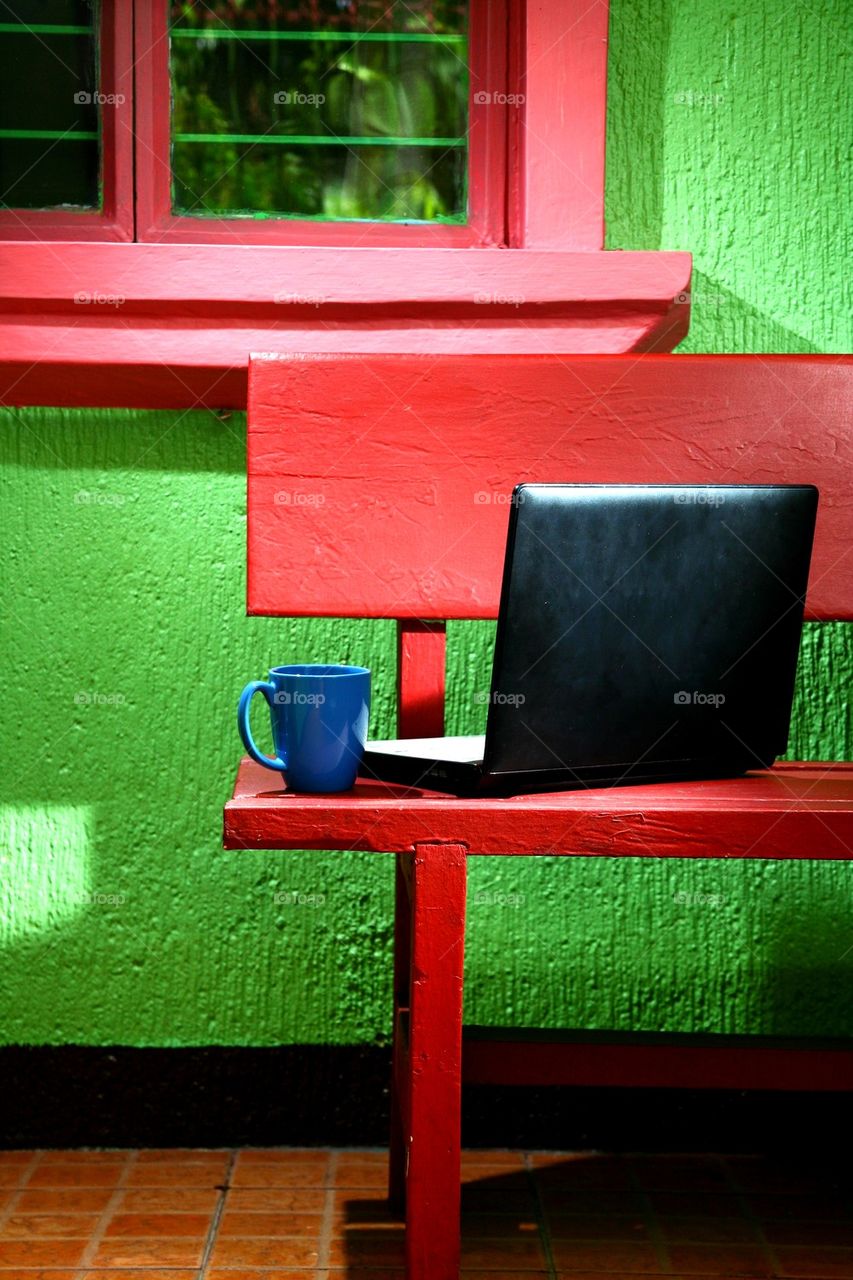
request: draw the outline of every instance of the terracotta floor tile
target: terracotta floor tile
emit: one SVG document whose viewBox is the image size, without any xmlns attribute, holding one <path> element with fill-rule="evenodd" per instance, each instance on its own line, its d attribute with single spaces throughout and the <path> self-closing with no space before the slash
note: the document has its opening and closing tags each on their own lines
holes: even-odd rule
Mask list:
<svg viewBox="0 0 853 1280">
<path fill-rule="evenodd" d="M 43 1153 L 40 1163 L 42 1167 L 58 1164 L 65 1165 L 121 1164 L 126 1163 L 132 1153 L 127 1150 L 75 1150 L 50 1150 Z"/>
<path fill-rule="evenodd" d="M 463 1212 L 525 1213 L 532 1212 L 535 1203 L 531 1192 L 526 1189 L 516 1189 L 510 1190 L 487 1183 L 475 1183 L 463 1185 L 461 1191 L 461 1201 Z"/>
<path fill-rule="evenodd" d="M 24 1164 L 30 1164 L 38 1152 L 34 1150 L 6 1150 L 0 1152 L 0 1166 Z"/>
<path fill-rule="evenodd" d="M 797 1195 L 796 1203 L 792 1205 L 790 1197 L 768 1193 L 751 1192 L 745 1198 L 750 1210 L 763 1221 L 788 1220 L 793 1212 L 801 1219 L 853 1221 L 853 1212 L 850 1201 L 837 1193 Z"/>
<path fill-rule="evenodd" d="M 626 1162 L 614 1159 L 600 1158 L 596 1159 L 560 1161 L 552 1164 L 535 1168 L 535 1177 L 538 1184 L 543 1187 L 563 1186 L 585 1190 L 595 1188 L 612 1191 L 633 1189 L 629 1168 Z"/>
<path fill-rule="evenodd" d="M 661 1269 L 657 1253 L 650 1244 L 606 1244 L 554 1241 L 552 1247 L 556 1267 L 567 1272 L 597 1270 L 609 1275 L 613 1272 L 654 1273 Z"/>
<path fill-rule="evenodd" d="M 323 1187 L 326 1173 L 325 1165 L 302 1165 L 292 1166 L 280 1163 L 268 1164 L 257 1163 L 235 1167 L 231 1181 L 232 1187 L 255 1188 L 280 1187 L 293 1187 L 306 1189 Z"/>
<path fill-rule="evenodd" d="M 539 1188 L 539 1192 L 546 1214 L 610 1214 L 618 1216 L 636 1216 L 643 1211 L 643 1200 L 641 1196 L 633 1192 L 580 1191 L 562 1186 Z"/>
<path fill-rule="evenodd" d="M 302 1269 L 282 1269 L 278 1268 L 258 1270 L 254 1268 L 221 1269 L 215 1267 L 206 1272 L 206 1280 L 314 1280 L 315 1272 Z M 325 1268 L 321 1273 L 323 1280 L 328 1276 L 330 1280 L 405 1280 L 404 1270 L 398 1269 L 348 1269 L 335 1268 L 327 1272 Z M 112 1276 L 102 1275 L 101 1280 L 112 1280 Z M 477 1280 L 483 1280 L 482 1273 Z"/>
<path fill-rule="evenodd" d="M 711 1245 L 670 1245 L 668 1251 L 673 1268 L 688 1275 L 704 1275 L 715 1276 L 738 1273 L 754 1277 L 773 1276 L 773 1267 L 769 1258 L 761 1248 L 747 1245 L 735 1245 L 715 1244 Z"/>
<path fill-rule="evenodd" d="M 153 1162 L 133 1166 L 126 1181 L 126 1187 L 159 1187 L 172 1186 L 185 1189 L 198 1188 L 210 1188 L 222 1183 L 227 1171 L 228 1163 L 227 1157 L 219 1157 L 216 1162 L 191 1163 L 179 1162 Z"/>
<path fill-rule="evenodd" d="M 101 1219 L 99 1214 L 69 1214 L 37 1215 L 13 1213 L 6 1222 L 0 1232 L 0 1239 L 53 1237 L 80 1238 L 88 1239 Z"/>
<path fill-rule="evenodd" d="M 174 1187 L 158 1188 L 139 1188 L 123 1191 L 119 1200 L 116 1212 L 126 1213 L 164 1212 L 212 1214 L 217 1205 L 222 1193 L 214 1188 L 186 1190 Z"/>
<path fill-rule="evenodd" d="M 759 1227 L 748 1219 L 727 1217 L 702 1216 L 676 1218 L 658 1217 L 658 1225 L 667 1241 L 674 1244 L 690 1243 L 701 1244 L 753 1243 L 760 1242 Z"/>
<path fill-rule="evenodd" d="M 105 1238 L 122 1237 L 166 1238 L 179 1237 L 199 1238 L 203 1240 L 209 1229 L 212 1218 L 211 1214 L 165 1213 L 135 1213 L 119 1212 L 112 1217 L 105 1230 Z"/>
<path fill-rule="evenodd" d="M 4 1188 L 18 1186 L 25 1174 L 27 1166 L 14 1163 L 8 1165 L 0 1166 L 0 1187 Z"/>
<path fill-rule="evenodd" d="M 268 1239 L 231 1238 L 217 1240 L 211 1261 L 213 1266 L 227 1267 L 233 1265 L 311 1267 L 317 1266 L 318 1250 L 314 1240 Z"/>
<path fill-rule="evenodd" d="M 76 1188 L 115 1187 L 126 1167 L 126 1162 L 64 1162 L 57 1161 L 37 1167 L 27 1182 L 27 1188 L 54 1188 L 67 1187 Z"/>
<path fill-rule="evenodd" d="M 83 1273 L 75 1273 L 75 1280 L 197 1280 L 198 1274 L 197 1269 L 150 1268 L 146 1267 L 144 1269 L 134 1268 L 124 1268 L 104 1270 L 87 1270 Z M 47 1273 L 44 1280 L 52 1280 L 53 1273 Z"/>
<path fill-rule="evenodd" d="M 648 1239 L 648 1230 L 642 1218 L 638 1216 L 594 1214 L 567 1214 L 551 1213 L 547 1219 L 549 1232 L 554 1239 L 624 1242 Z"/>
<path fill-rule="evenodd" d="M 462 1216 L 462 1234 L 472 1238 L 514 1239 L 525 1238 L 538 1234 L 538 1223 L 534 1214 L 509 1214 L 469 1213 Z"/>
<path fill-rule="evenodd" d="M 685 1217 L 719 1216 L 732 1218 L 741 1216 L 741 1201 L 737 1194 L 719 1193 L 715 1192 L 697 1193 L 685 1190 L 681 1192 L 669 1191 L 649 1191 L 648 1198 L 656 1213 L 676 1217 Z"/>
<path fill-rule="evenodd" d="M 520 1151 L 514 1151 L 498 1149 L 467 1149 L 462 1151 L 461 1159 L 463 1168 L 475 1165 L 486 1164 L 490 1166 L 511 1169 L 524 1168 L 524 1154 Z"/>
<path fill-rule="evenodd" d="M 853 1250 L 810 1247 L 804 1249 L 783 1247 L 773 1250 L 781 1265 L 781 1274 L 785 1276 L 809 1278 L 807 1280 L 851 1280 L 853 1276 Z"/>
<path fill-rule="evenodd" d="M 463 1164 L 461 1172 L 461 1181 L 465 1184 L 480 1181 L 489 1181 L 495 1185 L 509 1190 L 528 1187 L 530 1180 L 529 1174 L 522 1168 L 512 1168 L 502 1165 L 493 1165 L 484 1163 Z"/>
<path fill-rule="evenodd" d="M 127 1268 L 153 1266 L 193 1267 L 199 1265 L 203 1251 L 204 1240 L 163 1239 L 125 1239 L 113 1238 L 101 1242 L 92 1261 L 92 1267 L 123 1267 Z"/>
<path fill-rule="evenodd" d="M 311 1164 L 328 1164 L 329 1154 L 325 1149 L 311 1148 L 249 1148 L 242 1149 L 237 1153 L 236 1162 L 237 1166 L 260 1163 L 265 1164 L 285 1163 L 290 1164 L 306 1163 Z M 370 1153 L 364 1153 L 364 1159 L 370 1158 Z"/>
<path fill-rule="evenodd" d="M 730 1192 L 731 1186 L 727 1173 L 720 1161 L 712 1160 L 692 1159 L 681 1157 L 632 1157 L 627 1164 L 640 1186 L 646 1189 L 683 1191 L 687 1190 L 694 1194 L 707 1191 Z"/>
<path fill-rule="evenodd" d="M 175 1162 L 184 1164 L 189 1163 L 218 1163 L 229 1157 L 230 1153 L 227 1149 L 221 1149 L 151 1148 L 138 1151 L 137 1164 Z"/>
<path fill-rule="evenodd" d="M 550 1274 L 547 1270 L 525 1270 L 520 1273 L 516 1270 L 493 1270 L 471 1269 L 467 1268 L 460 1271 L 461 1280 L 519 1280 L 520 1276 L 527 1280 L 535 1280 L 539 1277 L 547 1278 Z M 600 1276 L 595 1280 L 603 1280 Z"/>
<path fill-rule="evenodd" d="M 358 1158 L 340 1157 L 331 1175 L 331 1185 L 337 1188 L 344 1187 L 365 1187 L 386 1188 L 388 1180 L 387 1160 L 369 1161 Z"/>
<path fill-rule="evenodd" d="M 110 1189 L 85 1189 L 63 1188 L 54 1190 L 25 1190 L 21 1192 L 15 1207 L 15 1213 L 37 1214 L 74 1213 L 102 1213 L 109 1203 L 114 1192 Z"/>
<path fill-rule="evenodd" d="M 78 1264 L 86 1247 L 85 1241 L 79 1240 L 54 1240 L 43 1241 L 0 1241 L 0 1269 L 16 1266 L 42 1267 L 47 1266 L 72 1266 Z"/>
<path fill-rule="evenodd" d="M 772 1192 L 787 1194 L 797 1194 L 820 1191 L 827 1188 L 828 1179 L 800 1163 L 792 1164 L 760 1158 L 748 1158 L 730 1159 L 726 1163 L 735 1186 L 745 1190 L 755 1190 L 763 1193 Z"/>
<path fill-rule="evenodd" d="M 47 1269 L 22 1267 L 16 1267 L 14 1272 L 0 1272 L 0 1276 L 3 1276 L 3 1280 L 81 1280 L 82 1273 L 77 1270 L 57 1270 L 52 1267 Z M 102 1272 L 99 1280 L 106 1280 Z"/>
<path fill-rule="evenodd" d="M 233 1209 L 244 1211 L 315 1212 L 321 1212 L 325 1204 L 325 1192 L 320 1189 L 265 1188 L 253 1189 L 231 1188 L 227 1193 L 225 1203 L 226 1210 Z"/>
<path fill-rule="evenodd" d="M 547 1265 L 542 1246 L 536 1238 L 528 1241 L 509 1241 L 463 1240 L 461 1252 L 461 1263 L 468 1270 L 491 1270 L 510 1267 L 522 1275 L 528 1272 L 546 1269 Z"/>
<path fill-rule="evenodd" d="M 381 1232 L 375 1233 L 365 1232 L 344 1239 L 338 1238 L 331 1242 L 328 1260 L 330 1266 L 341 1267 L 388 1267 L 405 1265 L 405 1243 L 402 1235 Z"/>
<path fill-rule="evenodd" d="M 318 1235 L 323 1221 L 322 1213 L 245 1212 L 226 1209 L 218 1228 L 218 1238 L 237 1236 L 243 1237 L 288 1236 L 305 1237 Z"/>
<path fill-rule="evenodd" d="M 241 1268 L 243 1267 L 222 1269 L 215 1267 L 205 1271 L 205 1280 L 314 1280 L 314 1270 L 297 1269 L 283 1269 L 276 1267 L 271 1269 Z M 327 1274 L 346 1276 L 346 1280 L 351 1280 L 349 1273 L 328 1273 L 324 1270 L 320 1273 L 324 1280 Z M 382 1280 L 388 1280 L 392 1273 L 386 1272 L 381 1273 Z M 102 1275 L 100 1280 L 112 1280 L 112 1275 Z"/>
<path fill-rule="evenodd" d="M 799 1246 L 803 1247 L 814 1245 L 821 1247 L 831 1246 L 853 1248 L 853 1222 L 826 1221 L 814 1220 L 802 1221 L 793 1218 L 791 1221 L 767 1222 L 763 1225 L 764 1235 L 771 1245 Z"/>
</svg>

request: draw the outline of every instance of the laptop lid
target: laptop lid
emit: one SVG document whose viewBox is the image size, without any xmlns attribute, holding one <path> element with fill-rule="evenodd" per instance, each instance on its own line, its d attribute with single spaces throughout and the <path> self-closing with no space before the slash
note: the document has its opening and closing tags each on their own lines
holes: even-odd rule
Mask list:
<svg viewBox="0 0 853 1280">
<path fill-rule="evenodd" d="M 616 779 L 695 764 L 697 771 L 768 766 L 786 747 L 818 494 L 814 486 L 523 485 L 514 490 L 497 633 L 484 759 L 486 775 L 552 773 Z"/>
</svg>

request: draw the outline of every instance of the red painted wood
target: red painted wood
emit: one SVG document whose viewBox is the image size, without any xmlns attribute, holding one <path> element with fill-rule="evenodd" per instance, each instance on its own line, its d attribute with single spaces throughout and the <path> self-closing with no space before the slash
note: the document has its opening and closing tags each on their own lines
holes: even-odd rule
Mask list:
<svg viewBox="0 0 853 1280">
<path fill-rule="evenodd" d="M 402 1106 L 409 1103 L 406 1085 L 408 1062 L 408 1044 L 401 1025 L 403 1016 L 408 1017 L 410 998 L 411 938 L 411 900 L 407 877 L 411 872 L 411 855 L 397 853 L 395 871 L 393 1006 L 392 1081 L 390 1099 L 389 1181 L 388 1186 L 390 1204 L 399 1211 L 405 1209 L 406 1153 L 406 1129 Z"/>
<path fill-rule="evenodd" d="M 352 792 L 336 796 L 299 795 L 282 790 L 266 769 L 243 759 L 232 798 L 225 808 L 226 848 L 410 850 L 422 839 L 463 843 L 472 855 L 544 855 L 760 858 L 853 859 L 853 764 L 827 763 L 782 764 L 735 779 L 628 786 L 521 796 L 503 800 L 454 798 L 438 793 L 359 780 Z"/>
<path fill-rule="evenodd" d="M 520 108 L 516 136 L 520 179 L 512 185 L 516 208 L 511 212 L 512 243 L 531 248 L 598 250 L 603 246 L 604 165 L 605 143 L 608 17 L 607 0 L 592 3 L 555 5 L 549 0 L 527 0 L 525 29 L 521 45 L 521 91 L 524 101 Z"/>
<path fill-rule="evenodd" d="M 444 622 L 429 623 L 409 619 L 398 622 L 397 706 L 397 737 L 421 737 L 442 736 L 444 732 L 445 671 L 446 632 Z"/>
<path fill-rule="evenodd" d="M 137 153 L 138 240 L 192 244 L 411 247 L 447 247 L 496 246 L 506 244 L 506 105 L 500 102 L 482 103 L 480 85 L 490 85 L 493 98 L 507 97 L 506 46 L 507 0 L 470 0 L 469 204 L 469 225 L 392 224 L 380 222 L 314 222 L 293 218 L 269 219 L 180 216 L 171 212 L 169 39 L 167 6 L 155 0 L 135 0 L 138 59 L 137 128 L 140 143 Z"/>
<path fill-rule="evenodd" d="M 465 1084 L 655 1088 L 694 1088 L 820 1091 L 849 1091 L 853 1086 L 853 1047 L 826 1047 L 804 1041 L 803 1046 L 763 1045 L 760 1040 L 726 1043 L 734 1038 L 720 1036 L 718 1045 L 707 1044 L 707 1037 L 696 1037 L 693 1045 L 685 1035 L 680 1043 L 643 1043 L 632 1043 L 629 1034 L 604 1044 L 604 1037 L 591 1042 L 580 1033 L 571 1043 L 512 1040 L 509 1032 L 506 1039 L 465 1039 L 463 1047 L 463 1080 Z"/>
<path fill-rule="evenodd" d="M 402 1104 L 406 1121 L 406 1251 L 408 1280 L 458 1280 L 459 1255 L 462 1010 L 466 880 L 466 851 L 462 845 L 424 843 L 415 847 L 411 871 L 412 926 L 410 982 L 408 1099 Z"/>
<path fill-rule="evenodd" d="M 423 356 L 356 356 L 254 359 L 250 374 L 249 443 L 248 609 L 251 614 L 493 619 L 497 614 L 511 489 L 517 482 L 809 482 L 822 490 L 806 616 L 853 619 L 853 558 L 849 534 L 853 500 L 853 356 L 707 356 L 577 357 L 497 355 L 435 359 Z M 316 570 L 307 577 L 302 571 L 307 556 Z"/>
<path fill-rule="evenodd" d="M 0 402 L 16 404 L 244 407 L 249 352 L 407 351 L 441 353 L 629 351 L 676 344 L 687 332 L 690 258 L 687 254 L 623 253 L 577 254 L 501 251 L 459 254 L 456 250 L 357 249 L 165 244 L 0 244 Z M 85 281 L 87 292 L 115 301 L 82 308 L 73 300 Z"/>
<path fill-rule="evenodd" d="M 109 99 L 101 108 L 103 208 L 100 212 L 76 212 L 66 209 L 34 210 L 0 209 L 0 239 L 16 241 L 132 241 L 134 234 L 133 198 L 133 30 L 131 6 L 122 0 L 103 0 L 100 9 L 99 61 L 100 67 L 99 91 Z M 46 276 L 59 265 L 62 251 L 58 245 L 47 245 L 42 250 L 43 270 Z M 75 291 L 96 292 L 85 274 L 78 278 Z"/>
</svg>

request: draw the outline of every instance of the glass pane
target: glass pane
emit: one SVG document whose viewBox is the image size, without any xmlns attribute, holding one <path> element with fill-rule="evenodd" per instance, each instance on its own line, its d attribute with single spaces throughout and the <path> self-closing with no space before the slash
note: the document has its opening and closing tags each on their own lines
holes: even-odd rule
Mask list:
<svg viewBox="0 0 853 1280">
<path fill-rule="evenodd" d="M 171 33 L 173 206 L 176 212 L 204 216 L 293 216 L 301 218 L 465 222 L 467 208 L 467 122 L 468 118 L 467 3 L 450 0 L 297 0 L 263 3 L 234 0 L 173 3 Z"/>
<path fill-rule="evenodd" d="M 94 0 L 5 0 L 0 6 L 0 57 L 4 70 L 0 82 L 0 206 L 8 208 L 100 207 L 99 174 L 100 168 L 98 87 L 96 45 L 96 17 Z"/>
</svg>

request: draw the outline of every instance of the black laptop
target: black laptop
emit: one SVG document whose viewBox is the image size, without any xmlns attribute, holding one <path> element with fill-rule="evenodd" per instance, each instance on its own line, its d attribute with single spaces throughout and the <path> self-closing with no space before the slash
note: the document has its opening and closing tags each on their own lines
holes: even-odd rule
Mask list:
<svg viewBox="0 0 853 1280">
<path fill-rule="evenodd" d="M 399 784 L 466 794 L 510 794 L 537 790 L 727 776 L 770 765 L 786 748 L 818 496 L 811 485 L 718 486 L 522 484 L 513 492 L 490 691 L 478 695 L 488 706 L 485 736 L 369 741 L 361 775 Z"/>
</svg>

